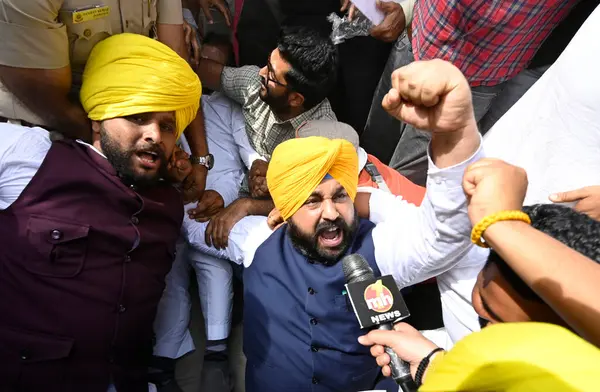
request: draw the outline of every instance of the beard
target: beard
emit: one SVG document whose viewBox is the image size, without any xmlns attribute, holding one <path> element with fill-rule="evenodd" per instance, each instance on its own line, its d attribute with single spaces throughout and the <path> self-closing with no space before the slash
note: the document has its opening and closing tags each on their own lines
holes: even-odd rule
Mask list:
<svg viewBox="0 0 600 392">
<path fill-rule="evenodd" d="M 285 94 L 278 96 L 273 95 L 268 87 L 267 82 L 265 78 L 261 76 L 261 84 L 265 91 L 264 95 L 262 90 L 259 94 L 262 101 L 266 103 L 269 107 L 278 117 L 282 117 L 288 115 L 291 109 L 288 101 L 289 93 L 286 88 Z"/>
<path fill-rule="evenodd" d="M 116 140 L 112 138 L 102 124 L 100 126 L 100 144 L 102 151 L 117 173 L 122 182 L 128 186 L 132 185 L 140 188 L 153 186 L 157 184 L 161 179 L 166 177 L 167 171 L 167 160 L 164 152 L 157 143 L 148 143 L 128 149 L 123 149 Z M 147 151 L 157 153 L 161 163 L 159 169 L 153 173 L 136 173 L 134 166 L 134 155 L 143 151 Z"/>
<path fill-rule="evenodd" d="M 334 266 L 348 250 L 353 241 L 358 227 L 359 220 L 356 210 L 351 224 L 348 224 L 343 218 L 339 217 L 333 221 L 324 221 L 319 223 L 316 227 L 313 234 L 308 234 L 301 231 L 294 223 L 291 218 L 288 222 L 288 233 L 293 244 L 296 249 L 307 258 L 314 260 L 326 266 Z M 320 235 L 332 228 L 340 229 L 343 234 L 343 238 L 341 244 L 332 249 L 334 252 L 328 252 L 320 247 L 318 241 Z"/>
</svg>

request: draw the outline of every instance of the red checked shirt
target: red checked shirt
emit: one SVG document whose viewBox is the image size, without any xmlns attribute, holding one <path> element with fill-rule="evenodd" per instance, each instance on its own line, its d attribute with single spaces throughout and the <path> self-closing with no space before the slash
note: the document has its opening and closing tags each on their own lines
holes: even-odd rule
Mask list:
<svg viewBox="0 0 600 392">
<path fill-rule="evenodd" d="M 472 86 L 493 86 L 511 78 L 527 67 L 536 52 L 555 26 L 566 16 L 578 0 L 416 0 L 412 28 L 412 38 L 413 52 L 416 60 L 440 58 L 450 61 L 464 73 Z"/>
</svg>

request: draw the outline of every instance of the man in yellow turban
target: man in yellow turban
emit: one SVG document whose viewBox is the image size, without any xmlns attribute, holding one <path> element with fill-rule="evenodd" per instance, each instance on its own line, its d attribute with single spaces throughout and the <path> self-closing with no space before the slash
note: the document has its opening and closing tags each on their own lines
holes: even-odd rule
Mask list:
<svg viewBox="0 0 600 392">
<path fill-rule="evenodd" d="M 81 99 L 93 125 L 93 144 L 68 140 L 51 142 L 47 130 L 0 123 L 0 269 L 2 273 L 0 288 L 0 310 L 7 316 L 0 319 L 0 391 L 87 391 L 92 392 L 148 390 L 147 370 L 152 351 L 153 322 L 164 287 L 165 277 L 171 268 L 183 218 L 182 194 L 170 183 L 171 175 L 184 176 L 167 158 L 172 156 L 177 138 L 197 113 L 201 89 L 199 80 L 186 62 L 162 43 L 137 35 L 122 34 L 110 37 L 95 46 L 84 74 Z"/>
<path fill-rule="evenodd" d="M 373 189 L 370 194 L 357 193 L 358 158 L 355 147 L 347 141 L 314 136 L 285 141 L 274 149 L 266 174 L 267 187 L 274 203 L 286 222 L 272 233 L 258 248 L 244 271 L 244 351 L 247 359 L 246 392 L 312 391 L 316 388 L 339 391 L 382 390 L 397 392 L 399 387 L 390 379 L 381 380 L 381 374 L 367 348 L 360 345 L 356 339 L 363 334 L 343 292 L 345 282 L 341 259 L 350 254 L 358 254 L 364 257 L 376 276 L 392 275 L 401 286 L 408 286 L 444 273 L 458 264 L 473 247 L 469 237 L 471 225 L 465 208 L 466 198 L 461 186 L 462 176 L 467 166 L 481 158 L 480 139 L 473 113 L 468 84 L 458 69 L 445 61 L 415 62 L 401 69 L 384 104 L 390 113 L 433 133 L 430 149 L 430 182 L 422 205 L 418 207 L 384 191 Z M 371 208 L 386 201 L 390 211 L 375 213 Z M 356 217 L 359 210 L 365 215 L 371 220 Z M 452 276 L 441 279 L 449 284 Z"/>
</svg>

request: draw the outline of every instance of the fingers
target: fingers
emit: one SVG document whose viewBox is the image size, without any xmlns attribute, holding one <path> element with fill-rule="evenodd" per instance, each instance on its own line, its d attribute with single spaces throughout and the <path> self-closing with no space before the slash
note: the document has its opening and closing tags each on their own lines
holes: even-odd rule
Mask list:
<svg viewBox="0 0 600 392">
<path fill-rule="evenodd" d="M 485 175 L 485 168 L 500 161 L 496 159 L 486 158 L 478 161 L 468 166 L 463 177 L 463 181 L 462 183 L 464 192 L 468 196 L 472 196 L 478 184 Z"/>
<path fill-rule="evenodd" d="M 350 0 L 341 0 L 341 5 L 340 12 L 345 12 L 350 4 Z"/>
<path fill-rule="evenodd" d="M 580 200 L 589 196 L 589 191 L 587 187 L 584 187 L 573 191 L 561 192 L 550 195 L 550 200 L 555 203 L 560 203 L 571 202 Z"/>
<path fill-rule="evenodd" d="M 195 66 L 199 65 L 201 54 L 201 47 L 196 37 L 193 37 L 191 44 L 193 52 L 193 61 Z"/>
<path fill-rule="evenodd" d="M 357 10 L 356 6 L 353 4 L 352 4 L 348 13 L 348 21 L 350 21 L 354 20 L 355 15 L 356 17 Z"/>
<path fill-rule="evenodd" d="M 205 1 L 201 1 L 200 4 L 205 17 L 209 24 L 211 24 L 214 22 L 213 19 L 211 11 L 209 2 Z"/>
<path fill-rule="evenodd" d="M 385 1 L 377 0 L 376 4 L 377 8 L 385 13 L 387 13 L 394 10 L 395 8 L 395 2 L 391 1 Z"/>
<path fill-rule="evenodd" d="M 228 27 L 231 27 L 231 16 L 229 8 L 224 4 L 222 0 L 214 3 L 213 5 L 222 13 L 225 18 L 226 23 Z"/>
<path fill-rule="evenodd" d="M 210 221 L 206 229 L 205 234 L 205 242 L 207 245 L 207 246 L 211 247 L 213 246 L 212 237 L 213 232 L 215 223 L 215 219 L 214 219 Z"/>
<path fill-rule="evenodd" d="M 391 347 L 394 346 L 395 340 L 398 336 L 394 333 L 389 331 L 381 330 L 373 330 L 366 335 L 359 338 L 359 343 L 366 346 L 370 345 L 381 346 L 387 346 Z"/>
</svg>

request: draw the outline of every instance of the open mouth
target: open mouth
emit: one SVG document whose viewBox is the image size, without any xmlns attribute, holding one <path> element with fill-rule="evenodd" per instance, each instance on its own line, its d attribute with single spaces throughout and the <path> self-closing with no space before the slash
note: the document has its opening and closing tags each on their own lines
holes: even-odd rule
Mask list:
<svg viewBox="0 0 600 392">
<path fill-rule="evenodd" d="M 333 248 L 338 246 L 342 243 L 343 239 L 343 232 L 341 228 L 336 225 L 321 231 L 318 236 L 319 241 L 322 246 L 328 248 Z"/>
<path fill-rule="evenodd" d="M 148 168 L 157 168 L 160 162 L 160 157 L 158 153 L 151 151 L 141 151 L 136 154 L 136 155 L 142 164 L 144 166 Z"/>
</svg>

